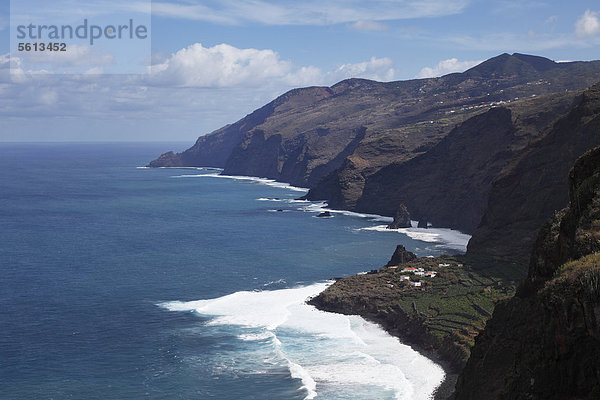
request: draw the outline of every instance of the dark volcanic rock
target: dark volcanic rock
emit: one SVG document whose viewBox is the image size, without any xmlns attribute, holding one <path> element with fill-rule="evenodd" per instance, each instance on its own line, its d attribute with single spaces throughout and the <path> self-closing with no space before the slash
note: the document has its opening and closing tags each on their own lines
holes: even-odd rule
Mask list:
<svg viewBox="0 0 600 400">
<path fill-rule="evenodd" d="M 560 94 L 549 97 L 530 99 L 518 105 L 514 104 L 496 108 L 467 120 L 458 126 L 436 145 L 425 153 L 407 162 L 391 164 L 365 179 L 363 192 L 356 204 L 356 211 L 370 213 L 380 212 L 387 216 L 394 212 L 393 203 L 404 203 L 410 211 L 412 218 L 420 221 L 426 219 L 437 227 L 450 227 L 472 233 L 479 224 L 488 204 L 488 196 L 494 179 L 525 146 L 549 124 L 572 107 L 574 94 Z"/>
<path fill-rule="evenodd" d="M 250 139 L 254 137 L 254 129 L 267 121 L 270 117 L 312 104 L 332 95 L 331 89 L 327 88 L 310 87 L 301 89 L 294 89 L 248 115 L 234 124 L 227 125 L 207 135 L 199 137 L 195 144 L 189 149 L 181 153 L 176 154 L 172 152 L 166 153 L 149 164 L 150 167 L 173 166 L 208 166 L 225 168 L 236 149 L 248 147 Z M 271 165 L 265 160 L 266 169 L 254 171 L 245 175 L 266 176 Z M 267 141 L 263 133 L 261 137 L 262 130 L 257 130 L 257 140 Z M 226 173 L 241 172 L 239 171 L 226 171 Z"/>
<path fill-rule="evenodd" d="M 324 211 L 317 215 L 317 217 L 323 218 L 324 217 L 330 217 L 333 215 L 328 211 Z"/>
<path fill-rule="evenodd" d="M 557 92 L 589 86 L 591 80 L 600 80 L 600 62 L 556 64 L 550 60 L 516 54 L 512 55 L 504 54 L 462 74 L 453 74 L 438 78 L 382 83 L 359 79 L 350 79 L 329 87 L 315 87 L 292 90 L 237 122 L 200 138 L 193 147 L 179 154 L 167 154 L 152 162 L 150 166 L 213 166 L 223 168 L 226 174 L 261 176 L 313 188 L 324 178 L 339 170 L 339 176 L 333 178 L 334 184 L 323 187 L 320 195 L 332 200 L 331 207 L 353 208 L 360 197 L 367 176 L 392 163 L 410 160 L 431 148 L 450 132 L 454 126 L 482 112 L 481 105 L 485 103 Z M 394 205 L 388 215 L 393 215 L 399 202 L 392 200 Z M 543 82 L 539 85 L 527 85 L 528 82 Z"/>
<path fill-rule="evenodd" d="M 417 257 L 413 252 L 407 251 L 403 245 L 398 245 L 395 251 L 390 260 L 385 266 L 395 266 L 403 264 L 417 259 Z"/>
<path fill-rule="evenodd" d="M 391 229 L 408 228 L 412 226 L 411 221 L 410 214 L 404 204 L 401 204 L 395 214 L 393 222 L 388 225 L 386 229 Z"/>
<path fill-rule="evenodd" d="M 151 162 L 148 166 L 153 167 L 178 167 L 185 166 L 180 155 L 171 151 L 161 155 L 159 158 Z"/>
<path fill-rule="evenodd" d="M 417 227 L 427 229 L 429 226 L 429 224 L 427 220 L 421 218 L 418 222 L 418 223 Z"/>
<path fill-rule="evenodd" d="M 457 383 L 456 400 L 497 399 L 597 399 L 600 395 L 600 253 L 600 153 L 599 147 L 578 159 L 569 176 L 570 202 L 568 208 L 558 213 L 541 229 L 531 257 L 528 279 L 519 289 L 515 297 L 498 305 L 485 329 L 478 337 L 466 366 Z"/>
<path fill-rule="evenodd" d="M 255 111 L 236 123 L 224 127 L 208 135 L 199 137 L 194 145 L 189 149 L 181 153 L 175 153 L 171 152 L 163 154 L 156 160 L 152 161 L 149 165 L 151 167 L 174 166 L 200 166 L 224 168 L 228 159 L 236 146 L 240 145 L 244 136 L 248 134 L 250 129 L 262 123 L 280 106 L 288 100 L 285 96 L 281 97 Z"/>
<path fill-rule="evenodd" d="M 468 246 L 468 252 L 472 254 L 486 254 L 509 259 L 525 264 L 529 255 L 539 227 L 557 210 L 566 206 L 568 199 L 565 189 L 569 170 L 579 155 L 600 144 L 600 83 L 585 91 L 578 99 L 571 111 L 553 125 L 549 132 L 530 144 L 493 182 L 486 211 Z"/>
</svg>

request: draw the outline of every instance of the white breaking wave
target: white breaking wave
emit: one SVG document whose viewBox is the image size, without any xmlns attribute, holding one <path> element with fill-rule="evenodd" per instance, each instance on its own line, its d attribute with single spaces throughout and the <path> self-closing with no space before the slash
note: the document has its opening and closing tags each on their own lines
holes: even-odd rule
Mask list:
<svg viewBox="0 0 600 400">
<path fill-rule="evenodd" d="M 249 181 L 258 183 L 273 187 L 306 193 L 310 189 L 306 188 L 297 187 L 286 183 L 278 182 L 272 179 L 246 176 L 239 176 L 225 175 L 213 173 L 208 173 L 206 174 L 201 174 L 195 175 L 189 174 L 174 176 L 171 178 L 217 178 L 230 179 L 238 181 Z"/>
<path fill-rule="evenodd" d="M 394 232 L 403 234 L 412 239 L 430 243 L 439 243 L 441 247 L 452 249 L 465 253 L 471 236 L 456 230 L 444 228 L 429 228 L 427 229 L 417 228 L 417 221 L 412 221 L 412 227 L 391 230 L 386 228 L 387 225 L 380 225 L 358 229 L 359 230 L 386 232 Z M 259 198 L 258 201 L 286 202 L 291 203 L 299 203 L 304 205 L 298 209 L 305 212 L 320 213 L 327 211 L 333 214 L 338 214 L 353 217 L 367 219 L 374 222 L 379 222 L 388 224 L 392 222 L 394 218 L 373 214 L 360 213 L 349 211 L 332 209 L 327 207 L 327 203 L 323 201 L 319 202 L 315 202 L 304 200 L 273 198 Z M 309 189 L 292 186 L 288 184 L 275 181 L 271 179 L 245 176 L 237 176 L 223 175 L 215 173 L 205 173 L 203 174 L 189 174 L 174 176 L 172 178 L 192 178 L 207 177 L 231 179 L 241 181 L 249 181 L 279 188 L 308 193 Z M 192 169 L 205 170 L 217 170 L 214 168 L 204 168 L 188 167 Z M 159 167 L 162 168 L 182 168 L 180 167 Z M 274 212 L 279 210 L 268 210 Z"/>
<path fill-rule="evenodd" d="M 374 214 L 370 214 L 360 213 L 349 211 L 343 210 L 339 210 L 328 208 L 326 202 L 322 201 L 323 202 L 309 202 L 309 204 L 299 209 L 303 211 L 310 212 L 319 213 L 327 211 L 333 214 L 337 214 L 360 218 L 364 218 L 368 219 L 372 221 L 383 222 L 392 222 L 394 218 Z M 308 201 L 300 201 L 302 202 L 306 202 Z"/>
<path fill-rule="evenodd" d="M 152 169 L 156 168 L 161 169 L 185 169 L 203 171 L 223 171 L 223 169 L 215 167 L 182 167 L 184 166 L 178 167 L 155 167 L 143 166 L 139 166 L 135 168 L 138 169 Z"/>
<path fill-rule="evenodd" d="M 216 171 L 223 171 L 223 169 L 222 168 L 212 167 L 187 167 L 183 166 L 177 167 L 168 167 L 165 166 L 161 167 L 157 167 L 160 169 L 188 169 L 197 170 Z"/>
<path fill-rule="evenodd" d="M 359 230 L 386 232 L 394 232 L 403 234 L 415 240 L 432 243 L 439 243 L 444 247 L 449 248 L 463 252 L 466 252 L 468 243 L 471 238 L 470 235 L 455 230 L 443 228 L 416 228 L 416 221 L 412 221 L 412 228 L 388 229 L 386 225 L 381 225 L 370 227 L 360 228 Z"/>
<path fill-rule="evenodd" d="M 253 334 L 241 334 L 237 336 L 240 340 L 247 341 L 264 341 L 269 339 L 273 339 L 275 337 L 273 333 L 269 331 Z"/>
<path fill-rule="evenodd" d="M 360 231 L 394 232 L 404 234 L 412 239 L 430 243 L 439 243 L 442 247 L 460 251 L 464 253 L 467 249 L 467 246 L 471 236 L 456 230 L 444 228 L 417 228 L 418 221 L 411 221 L 412 228 L 387 229 L 387 225 L 380 225 L 356 229 Z M 313 202 L 299 209 L 306 212 L 320 213 L 328 211 L 332 214 L 339 214 L 354 217 L 367 219 L 374 222 L 383 222 L 388 224 L 392 222 L 394 218 L 373 214 L 369 214 L 340 210 L 331 209 L 327 207 L 327 202 Z"/>
<path fill-rule="evenodd" d="M 263 287 L 267 287 L 273 285 L 281 284 L 285 284 L 287 283 L 285 279 L 281 278 L 281 279 L 275 281 L 271 281 L 264 284 L 263 283 Z"/>
<path fill-rule="evenodd" d="M 185 302 L 170 302 L 159 305 L 171 311 L 192 311 L 210 318 L 205 329 L 216 325 L 238 327 L 241 333 L 236 337 L 251 346 L 256 346 L 272 353 L 261 357 L 269 360 L 275 355 L 288 370 L 291 377 L 299 380 L 306 399 L 339 397 L 356 399 L 389 398 L 404 400 L 428 400 L 444 378 L 444 372 L 440 367 L 391 336 L 378 326 L 359 317 L 322 312 L 306 304 L 305 300 L 323 291 L 332 282 L 326 282 L 298 288 L 256 292 L 244 291 L 214 299 Z"/>
</svg>

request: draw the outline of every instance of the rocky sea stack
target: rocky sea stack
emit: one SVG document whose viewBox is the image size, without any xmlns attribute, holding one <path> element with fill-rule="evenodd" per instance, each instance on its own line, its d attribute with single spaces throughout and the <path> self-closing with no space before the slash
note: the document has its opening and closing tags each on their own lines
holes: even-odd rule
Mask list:
<svg viewBox="0 0 600 400">
<path fill-rule="evenodd" d="M 407 228 L 411 227 L 411 223 L 410 214 L 404 204 L 401 204 L 395 214 L 393 222 L 387 226 L 387 229 L 392 229 Z"/>
<path fill-rule="evenodd" d="M 395 251 L 390 260 L 385 266 L 397 266 L 416 260 L 417 256 L 413 253 L 409 251 L 407 251 L 403 245 L 398 245 Z"/>
</svg>

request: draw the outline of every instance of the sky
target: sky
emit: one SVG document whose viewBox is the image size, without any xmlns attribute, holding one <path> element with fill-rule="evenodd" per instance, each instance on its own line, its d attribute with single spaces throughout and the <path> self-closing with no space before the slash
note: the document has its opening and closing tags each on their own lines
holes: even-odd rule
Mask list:
<svg viewBox="0 0 600 400">
<path fill-rule="evenodd" d="M 236 121 L 292 88 L 319 85 L 329 86 L 344 79 L 354 77 L 386 81 L 432 77 L 465 70 L 482 61 L 505 52 L 534 54 L 558 61 L 583 61 L 600 59 L 600 5 L 599 1 L 427 0 L 164 0 L 160 1 L 134 0 L 128 2 L 112 0 L 11 0 L 0 0 L 0 141 L 179 141 L 192 143 L 197 137 Z M 149 28 L 148 39 L 135 41 L 100 40 L 91 46 L 87 39 L 69 43 L 66 53 L 18 52 L 17 42 L 30 39 L 14 39 L 16 28 L 23 21 L 44 21 L 49 24 L 79 23 L 85 19 L 107 28 L 116 15 L 122 20 L 143 21 Z"/>
</svg>

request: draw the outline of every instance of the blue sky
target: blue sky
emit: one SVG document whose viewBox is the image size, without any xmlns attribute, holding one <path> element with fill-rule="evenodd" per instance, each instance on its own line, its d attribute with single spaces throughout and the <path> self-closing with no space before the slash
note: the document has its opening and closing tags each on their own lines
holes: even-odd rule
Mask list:
<svg viewBox="0 0 600 400">
<path fill-rule="evenodd" d="M 544 56 L 556 60 L 591 60 L 600 58 L 600 3 L 596 1 L 575 1 L 383 0 L 294 1 L 290 0 L 165 0 L 152 2 L 151 25 L 152 66 L 147 73 L 136 75 L 108 74 L 112 58 L 92 47 L 74 46 L 69 49 L 68 66 L 76 65 L 90 74 L 63 74 L 60 69 L 39 71 L 27 64 L 25 59 L 13 51 L 11 59 L 9 1 L 0 0 L 0 141 L 193 141 L 199 136 L 235 121 L 288 90 L 297 86 L 328 85 L 349 77 L 360 77 L 385 81 L 435 76 L 466 69 L 483 60 L 505 52 L 519 52 Z M 141 11 L 145 1 L 85 0 L 60 0 L 56 1 L 27 0 L 38 4 L 39 16 L 55 14 L 76 20 L 84 15 L 92 18 L 108 8 L 117 7 L 122 16 Z M 13 0 L 13 18 L 16 3 L 24 0 Z"/>
</svg>

